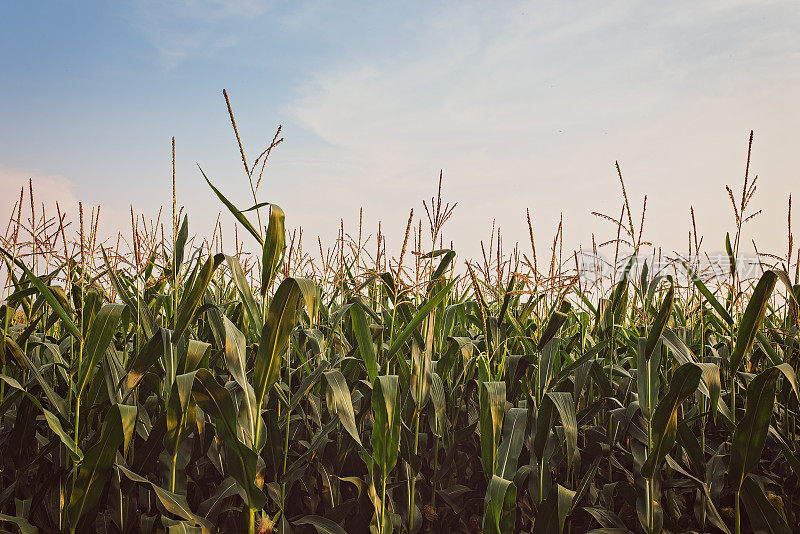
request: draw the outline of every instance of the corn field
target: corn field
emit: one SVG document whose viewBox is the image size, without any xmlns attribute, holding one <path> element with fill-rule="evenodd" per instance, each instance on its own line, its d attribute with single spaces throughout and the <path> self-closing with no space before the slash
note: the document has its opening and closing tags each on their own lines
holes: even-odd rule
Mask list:
<svg viewBox="0 0 800 534">
<path fill-rule="evenodd" d="M 269 151 L 280 143 L 279 134 L 251 165 L 238 145 L 255 204 L 250 210 L 233 204 L 215 180 L 197 173 L 237 222 L 235 254 L 224 254 L 218 232 L 208 241 L 190 238 L 188 219 L 175 205 L 168 226 L 131 214 L 131 234 L 111 242 L 98 239 L 99 208 L 75 231 L 60 208 L 52 218 L 21 194 L 1 248 L 7 284 L 3 295 L 0 391 L 0 530 L 7 532 L 149 532 L 414 533 L 418 532 L 563 533 L 792 532 L 800 517 L 800 436 L 798 432 L 798 277 L 790 230 L 787 256 L 763 255 L 756 277 L 740 276 L 740 236 L 757 182 L 746 174 L 741 199 L 728 187 L 736 227 L 725 240 L 729 271 L 706 277 L 700 239 L 694 230 L 687 254 L 664 260 L 636 227 L 622 179 L 623 200 L 620 218 L 604 215 L 616 236 L 602 244 L 625 267 L 592 285 L 582 281 L 575 256 L 562 257 L 560 225 L 547 258 L 537 256 L 531 227 L 530 253 L 517 245 L 507 254 L 495 229 L 480 261 L 461 262 L 443 240 L 444 227 L 454 208 L 438 195 L 424 204 L 425 220 L 410 215 L 401 252 L 388 256 L 382 234 L 350 236 L 342 227 L 335 247 L 302 248 L 302 232 L 287 231 L 280 206 L 258 202 L 257 192 Z"/>
</svg>

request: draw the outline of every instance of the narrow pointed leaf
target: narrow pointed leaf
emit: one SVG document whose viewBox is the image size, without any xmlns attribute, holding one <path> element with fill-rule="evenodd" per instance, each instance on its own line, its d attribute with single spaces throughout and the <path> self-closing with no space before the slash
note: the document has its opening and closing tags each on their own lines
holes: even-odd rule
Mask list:
<svg viewBox="0 0 800 534">
<path fill-rule="evenodd" d="M 120 304 L 105 304 L 95 315 L 89 327 L 85 344 L 83 357 L 80 361 L 80 366 L 75 369 L 75 382 L 78 396 L 82 395 L 92 375 L 95 368 L 111 342 L 121 319 L 123 313 L 126 309 L 126 305 Z"/>
<path fill-rule="evenodd" d="M 258 242 L 262 248 L 264 244 L 264 241 L 262 237 L 240 210 L 239 210 L 214 186 L 199 165 L 198 166 L 204 178 L 216 195 L 228 209 L 230 212 Z"/>
<path fill-rule="evenodd" d="M 252 324 L 255 328 L 259 328 L 263 323 L 260 309 L 256 302 L 251 288 L 245 276 L 240 262 L 238 258 L 233 256 L 225 256 L 226 261 L 231 272 L 231 277 L 241 297 L 246 311 Z"/>
<path fill-rule="evenodd" d="M 374 460 L 384 477 L 393 469 L 397 461 L 399 450 L 401 422 L 399 379 L 398 375 L 385 375 L 377 377 L 373 384 L 372 399 L 372 407 L 374 420 L 371 441 Z"/>
<path fill-rule="evenodd" d="M 387 352 L 387 357 L 393 356 L 412 334 L 433 309 L 444 300 L 457 280 L 453 280 L 445 286 L 425 303 L 417 312 L 402 331 L 396 336 L 392 344 Z"/>
<path fill-rule="evenodd" d="M 43 297 L 59 318 L 67 331 L 77 339 L 82 339 L 81 331 L 77 326 L 48 286 L 37 277 L 33 273 L 25 264 L 0 246 L 0 251 L 24 271 L 28 279 L 36 289 Z"/>
<path fill-rule="evenodd" d="M 197 310 L 203 299 L 206 290 L 213 276 L 215 270 L 224 259 L 224 255 L 218 254 L 208 258 L 184 294 L 178 309 L 178 313 L 173 334 L 173 339 L 178 340 L 194 318 Z"/>
<path fill-rule="evenodd" d="M 784 518 L 770 503 L 761 487 L 750 477 L 746 477 L 742 487 L 741 499 L 754 532 L 773 534 L 788 534 L 793 531 L 789 526 Z"/>
<path fill-rule="evenodd" d="M 680 403 L 696 391 L 701 378 L 702 370 L 697 364 L 688 363 L 680 366 L 674 373 L 670 382 L 670 386 L 666 394 L 659 402 L 654 412 L 652 420 L 652 441 L 647 458 L 642 467 L 641 473 L 644 478 L 651 478 L 675 443 L 677 430 L 677 410 Z"/>
<path fill-rule="evenodd" d="M 313 296 L 317 293 L 314 284 L 307 280 L 299 278 L 286 278 L 281 283 L 271 301 L 266 321 L 262 330 L 258 351 L 252 377 L 252 381 L 256 397 L 256 405 L 259 411 L 268 392 L 279 379 L 282 359 L 289 346 L 290 336 L 298 321 L 298 308 L 301 298 L 313 308 Z"/>
<path fill-rule="evenodd" d="M 732 441 L 729 471 L 729 479 L 732 486 L 738 490 L 742 485 L 746 477 L 753 469 L 761 458 L 772 417 L 778 378 L 783 373 L 791 383 L 795 382 L 794 372 L 788 363 L 766 369 L 750 382 L 747 391 L 745 415 L 737 424 Z"/>
<path fill-rule="evenodd" d="M 262 278 L 261 295 L 264 296 L 271 286 L 275 278 L 280 261 L 286 247 L 284 223 L 285 217 L 283 210 L 278 205 L 272 204 L 270 211 L 270 218 L 263 247 L 262 264 Z"/>
<path fill-rule="evenodd" d="M 84 515 L 94 508 L 101 496 L 111 473 L 111 469 L 119 447 L 127 442 L 132 434 L 136 416 L 136 407 L 116 404 L 110 408 L 106 416 L 99 439 L 86 453 L 79 469 L 67 508 L 67 515 L 70 525 L 75 528 Z"/>
<path fill-rule="evenodd" d="M 502 439 L 498 449 L 498 455 L 495 475 L 499 476 L 507 480 L 512 480 L 517 471 L 518 459 L 521 452 L 524 440 L 527 421 L 527 410 L 523 408 L 511 408 L 506 415 L 503 426 Z"/>
<path fill-rule="evenodd" d="M 378 367 L 375 349 L 369 327 L 366 313 L 362 306 L 360 301 L 357 299 L 349 309 L 352 326 L 354 332 L 358 343 L 358 350 L 364 362 L 369 381 L 373 382 L 378 374 Z"/>
<path fill-rule="evenodd" d="M 176 494 L 165 489 L 140 476 L 124 466 L 116 465 L 117 469 L 131 481 L 148 486 L 152 489 L 161 503 L 167 511 L 188 521 L 202 529 L 202 532 L 210 534 L 216 530 L 211 522 L 204 518 L 199 516 L 192 511 L 184 495 Z"/>
<path fill-rule="evenodd" d="M 336 415 L 344 428 L 357 443 L 361 446 L 361 440 L 356 425 L 351 395 L 343 375 L 337 368 L 323 373 L 327 383 L 326 394 L 326 398 L 329 411 Z"/>
<path fill-rule="evenodd" d="M 489 478 L 496 472 L 498 449 L 500 441 L 505 413 L 506 393 L 505 382 L 483 382 L 480 386 L 479 406 L 480 410 L 479 429 L 480 429 L 481 459 L 485 475 Z"/>
<path fill-rule="evenodd" d="M 674 298 L 674 286 L 670 285 L 664 298 L 657 314 L 651 326 L 648 334 L 644 353 L 645 359 L 650 359 L 663 332 L 666 326 L 672 310 Z"/>
<path fill-rule="evenodd" d="M 742 362 L 752 347 L 757 333 L 764 319 L 769 300 L 777 280 L 777 276 L 774 271 L 767 271 L 762 275 L 753 292 L 738 327 L 735 346 L 730 358 L 731 373 L 737 372 Z"/>
<path fill-rule="evenodd" d="M 490 478 L 485 497 L 483 524 L 482 530 L 483 534 L 513 534 L 515 527 L 515 514 L 517 491 L 513 482 L 494 475 Z"/>
</svg>

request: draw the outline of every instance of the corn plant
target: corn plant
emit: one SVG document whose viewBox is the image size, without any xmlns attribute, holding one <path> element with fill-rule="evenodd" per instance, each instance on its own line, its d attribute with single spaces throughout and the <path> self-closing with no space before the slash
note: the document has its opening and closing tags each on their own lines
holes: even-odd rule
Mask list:
<svg viewBox="0 0 800 534">
<path fill-rule="evenodd" d="M 224 254 L 217 230 L 209 242 L 190 238 L 188 217 L 173 209 L 172 238 L 132 214 L 131 251 L 96 242 L 98 211 L 69 244 L 59 206 L 57 222 L 33 211 L 25 227 L 21 197 L 1 250 L 8 284 L 0 310 L 2 329 L 0 388 L 0 528 L 13 532 L 374 532 L 379 534 L 428 532 L 547 533 L 791 532 L 799 514 L 800 458 L 798 451 L 798 276 L 790 253 L 749 280 L 733 268 L 721 278 L 703 277 L 699 246 L 667 267 L 637 266 L 646 243 L 634 226 L 621 172 L 624 202 L 610 245 L 631 252 L 625 268 L 601 285 L 586 287 L 559 255 L 561 227 L 556 231 L 549 270 L 539 269 L 531 225 L 531 257 L 516 247 L 507 255 L 494 228 L 484 258 L 460 264 L 441 236 L 453 208 L 438 195 L 424 205 L 431 232 L 427 240 L 411 215 L 400 255 L 389 258 L 379 231 L 369 253 L 360 226 L 357 240 L 342 229 L 336 246 L 312 261 L 279 206 L 259 201 L 257 193 L 268 152 L 279 143 L 278 134 L 251 166 L 238 143 L 254 206 L 241 210 L 201 169 L 200 176 L 245 233 L 234 254 Z M 741 203 L 734 202 L 736 232 L 725 247 L 734 266 L 753 183 L 746 180 Z M 28 228 L 32 241 L 20 240 L 20 228 Z M 412 260 L 403 264 L 409 239 Z"/>
</svg>

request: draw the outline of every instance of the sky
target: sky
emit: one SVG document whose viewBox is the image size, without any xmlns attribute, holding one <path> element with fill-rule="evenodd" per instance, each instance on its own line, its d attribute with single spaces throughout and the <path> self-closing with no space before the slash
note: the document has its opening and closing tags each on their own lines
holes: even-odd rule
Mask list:
<svg viewBox="0 0 800 534">
<path fill-rule="evenodd" d="M 227 88 L 248 158 L 252 162 L 282 125 L 283 142 L 271 155 L 258 197 L 283 207 L 289 227 L 303 226 L 304 235 L 333 240 L 342 217 L 347 231 L 356 232 L 361 207 L 367 232 L 375 230 L 379 219 L 389 236 L 390 255 L 398 253 L 410 209 L 423 216 L 421 201 L 435 193 L 439 172 L 443 171 L 445 199 L 459 204 L 445 231 L 462 257 L 475 257 L 496 220 L 507 246 L 518 239 L 528 251 L 526 209 L 530 210 L 537 242 L 545 250 L 562 215 L 565 249 L 613 238 L 613 226 L 591 214 L 594 210 L 618 216 L 622 199 L 614 162 L 619 160 L 636 221 L 641 215 L 642 197 L 648 195 L 644 237 L 669 251 L 686 251 L 692 205 L 706 250 L 719 251 L 734 225 L 725 183 L 740 191 L 750 129 L 756 131 L 751 169 L 760 179 L 752 210 L 764 210 L 747 228 L 760 249 L 786 255 L 788 198 L 800 181 L 800 3 L 776 0 L 472 2 L 260 2 L 253 0 L 129 0 L 118 2 L 0 2 L 0 217 L 5 218 L 22 185 L 32 177 L 38 200 L 58 203 L 73 216 L 79 199 L 87 206 L 102 205 L 101 225 L 113 231 L 128 229 L 130 208 L 149 217 L 171 204 L 171 136 L 176 137 L 178 202 L 187 207 L 191 231 L 207 234 L 222 207 L 204 182 L 197 165 L 242 209 L 253 204 L 222 94 Z M 223 212 L 224 227 L 232 229 L 233 219 Z"/>
</svg>

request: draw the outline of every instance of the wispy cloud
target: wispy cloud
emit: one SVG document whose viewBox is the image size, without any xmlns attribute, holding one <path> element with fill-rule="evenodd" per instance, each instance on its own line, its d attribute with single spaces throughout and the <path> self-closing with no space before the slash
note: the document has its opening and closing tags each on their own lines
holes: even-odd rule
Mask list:
<svg viewBox="0 0 800 534">
<path fill-rule="evenodd" d="M 46 48 L 46 57 L 65 68 L 37 70 L 36 88 L 69 87 L 79 73 L 93 73 L 90 91 L 18 94 L 17 127 L 0 149 L 0 160 L 21 168 L 61 169 L 76 182 L 78 195 L 94 194 L 112 168 L 138 186 L 136 200 L 120 197 L 121 228 L 129 200 L 141 211 L 155 210 L 168 155 L 152 140 L 179 137 L 178 174 L 192 184 L 200 175 L 188 162 L 197 159 L 234 194 L 247 199 L 247 187 L 234 179 L 240 164 L 217 93 L 223 86 L 231 90 L 244 144 L 271 137 L 274 122 L 283 123 L 286 141 L 271 159 L 266 198 L 282 203 L 291 225 L 303 224 L 306 234 L 334 238 L 340 216 L 356 221 L 361 205 L 372 230 L 380 219 L 401 238 L 409 208 L 433 190 L 440 169 L 444 169 L 446 193 L 460 202 L 449 229 L 462 255 L 474 254 L 477 240 L 497 217 L 508 240 L 525 240 L 524 208 L 531 208 L 538 235 L 548 234 L 564 211 L 567 240 L 573 244 L 608 230 L 589 214 L 593 209 L 618 213 L 620 198 L 613 162 L 620 159 L 631 199 L 649 194 L 647 237 L 672 249 L 685 243 L 689 204 L 694 203 L 707 244 L 724 233 L 728 206 L 723 184 L 741 180 L 748 130 L 757 130 L 753 168 L 762 176 L 756 201 L 765 207 L 758 244 L 767 250 L 782 239 L 786 199 L 800 168 L 795 142 L 800 116 L 795 96 L 800 90 L 800 14 L 794 0 L 679 0 L 672 2 L 557 0 L 479 2 L 475 0 L 390 3 L 308 0 L 293 4 L 247 0 L 128 0 L 124 6 L 79 19 L 87 26 L 113 28 L 120 13 L 144 40 L 120 31 L 117 41 L 102 33 L 70 47 L 70 38 Z M 124 50 L 131 79 L 95 67 L 108 61 L 109 54 L 89 54 L 85 47 L 107 47 L 109 53 Z M 220 208 L 205 188 L 187 187 L 182 193 L 193 214 Z M 40 65 L 45 55 L 28 45 L 21 54 L 9 56 L 18 66 Z M 196 217 L 192 229 L 202 231 L 203 217 Z M 37 34 L 26 29 L 12 41 Z M 39 144 L 45 152 L 22 149 Z M 143 101 L 143 92 L 160 98 Z M 76 14 L 65 5 L 63 16 Z"/>
<path fill-rule="evenodd" d="M 414 18 L 422 21 L 387 53 L 384 45 L 378 53 L 368 50 L 315 74 L 289 109 L 296 120 L 330 147 L 319 159 L 321 199 L 338 188 L 359 188 L 361 196 L 390 194 L 397 206 L 420 197 L 423 185 L 432 182 L 441 166 L 459 201 L 457 240 L 471 241 L 495 215 L 513 229 L 509 235 L 524 240 L 521 218 L 528 205 L 550 226 L 566 210 L 569 223 L 584 243 L 597 224 L 588 213 L 594 208 L 617 210 L 618 191 L 612 162 L 621 158 L 633 191 L 650 194 L 651 236 L 677 248 L 684 239 L 684 227 L 669 220 L 673 209 L 688 213 L 690 199 L 682 191 L 697 187 L 701 175 L 711 192 L 739 174 L 740 141 L 752 127 L 771 137 L 791 130 L 775 106 L 800 86 L 798 73 L 800 43 L 793 32 L 800 16 L 787 2 L 687 2 L 665 5 L 620 0 L 601 7 L 592 2 L 533 2 L 484 5 L 480 3 L 436 4 Z M 720 230 L 726 201 L 722 195 L 719 209 L 711 207 L 709 232 Z M 764 80 L 782 84 L 779 91 L 765 89 Z M 668 205 L 654 208 L 653 192 Z M 706 173 L 717 165 L 713 179 Z"/>
<path fill-rule="evenodd" d="M 167 1 L 145 0 L 137 0 L 131 6 L 131 22 L 148 40 L 156 50 L 163 67 L 168 70 L 178 66 L 181 62 L 194 55 L 206 55 L 215 51 L 233 46 L 239 42 L 239 32 L 246 24 L 250 24 L 269 9 L 269 2 L 254 0 L 171 0 Z"/>
</svg>

